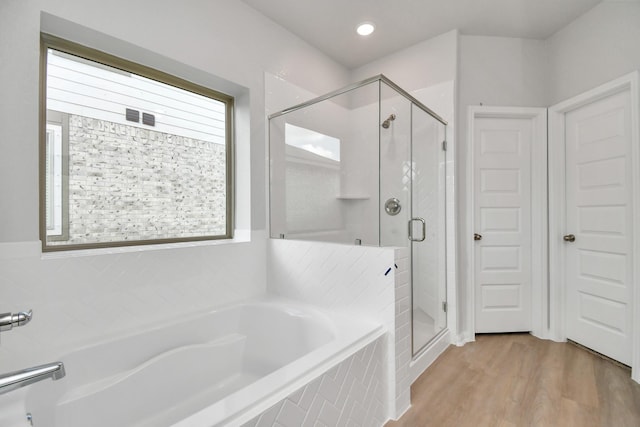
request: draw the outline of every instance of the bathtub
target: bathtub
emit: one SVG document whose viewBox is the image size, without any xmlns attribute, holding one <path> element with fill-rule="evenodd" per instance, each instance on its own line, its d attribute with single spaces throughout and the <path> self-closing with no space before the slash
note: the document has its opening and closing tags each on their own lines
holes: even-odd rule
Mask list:
<svg viewBox="0 0 640 427">
<path fill-rule="evenodd" d="M 101 341 L 76 350 L 60 358 L 65 364 L 67 376 L 59 381 L 47 381 L 30 386 L 25 399 L 25 413 L 31 413 L 33 426 L 40 427 L 178 426 L 184 427 L 230 425 L 241 425 L 347 357 L 383 335 L 383 327 L 377 324 L 335 313 L 328 314 L 311 307 L 276 298 L 268 298 L 247 302 L 176 320 L 172 323 Z"/>
</svg>

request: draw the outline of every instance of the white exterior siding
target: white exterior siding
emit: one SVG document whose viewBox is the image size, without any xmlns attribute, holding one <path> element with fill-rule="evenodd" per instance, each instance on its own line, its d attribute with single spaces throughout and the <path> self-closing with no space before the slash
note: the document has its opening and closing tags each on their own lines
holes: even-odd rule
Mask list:
<svg viewBox="0 0 640 427">
<path fill-rule="evenodd" d="M 83 60 L 75 61 L 68 55 L 50 51 L 48 57 L 47 82 L 47 103 L 48 109 L 62 112 L 156 131 L 225 145 L 225 107 L 224 103 L 162 83 L 105 66 L 90 65 Z M 141 118 L 143 112 L 155 115 L 155 126 L 150 126 L 126 120 L 125 114 L 127 108 L 139 111 Z"/>
</svg>

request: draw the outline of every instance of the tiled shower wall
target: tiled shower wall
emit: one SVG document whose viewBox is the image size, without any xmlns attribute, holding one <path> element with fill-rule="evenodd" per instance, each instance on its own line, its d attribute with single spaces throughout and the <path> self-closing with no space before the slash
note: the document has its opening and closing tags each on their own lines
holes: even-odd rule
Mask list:
<svg viewBox="0 0 640 427">
<path fill-rule="evenodd" d="M 0 334 L 0 357 L 3 373 L 54 361 L 66 352 L 106 336 L 150 326 L 156 321 L 168 321 L 184 313 L 206 309 L 262 294 L 266 291 L 265 238 L 254 236 L 254 241 L 242 243 L 211 244 L 150 249 L 95 255 L 41 255 L 39 242 L 0 244 L 0 312 L 13 312 L 34 309 L 33 320 L 27 325 Z"/>
<path fill-rule="evenodd" d="M 330 309 L 372 319 L 384 325 L 388 331 L 384 350 L 386 365 L 382 371 L 388 382 L 387 402 L 389 410 L 388 417 L 395 418 L 408 408 L 410 398 L 409 391 L 408 366 L 411 359 L 408 305 L 409 297 L 408 250 L 400 248 L 385 248 L 287 240 L 270 239 L 268 243 L 268 291 Z"/>
</svg>

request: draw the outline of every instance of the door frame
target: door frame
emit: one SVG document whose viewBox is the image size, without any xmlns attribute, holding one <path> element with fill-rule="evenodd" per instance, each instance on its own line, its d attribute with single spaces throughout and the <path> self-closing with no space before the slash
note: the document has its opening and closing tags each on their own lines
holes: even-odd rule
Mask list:
<svg viewBox="0 0 640 427">
<path fill-rule="evenodd" d="M 500 106 L 469 106 L 468 111 L 468 131 L 466 144 L 467 154 L 467 201 L 468 211 L 466 228 L 469 235 L 464 239 L 468 262 L 466 267 L 467 283 L 467 313 L 469 313 L 467 328 L 469 335 L 466 340 L 475 341 L 475 287 L 476 283 L 474 270 L 475 262 L 475 245 L 472 239 L 475 226 L 474 168 L 475 164 L 474 153 L 475 118 L 532 119 L 531 162 L 531 233 L 532 253 L 531 266 L 531 292 L 532 334 L 537 337 L 548 338 L 548 316 L 547 227 L 547 108 L 504 107 Z"/>
<path fill-rule="evenodd" d="M 564 250 L 561 237 L 566 228 L 565 195 L 565 127 L 564 114 L 590 103 L 624 91 L 629 90 L 631 98 L 631 159 L 632 175 L 631 182 L 633 199 L 631 203 L 633 224 L 640 224 L 640 191 L 639 102 L 639 73 L 636 71 L 557 104 L 549 108 L 549 259 L 550 311 L 551 339 L 558 341 L 566 341 L 565 308 L 566 301 L 563 283 L 565 275 Z M 640 277 L 640 226 L 632 229 L 633 248 L 632 261 L 632 326 L 640 325 L 640 289 L 638 281 Z M 632 351 L 632 377 L 636 382 L 640 382 L 640 327 L 635 327 L 631 334 L 633 340 Z"/>
</svg>

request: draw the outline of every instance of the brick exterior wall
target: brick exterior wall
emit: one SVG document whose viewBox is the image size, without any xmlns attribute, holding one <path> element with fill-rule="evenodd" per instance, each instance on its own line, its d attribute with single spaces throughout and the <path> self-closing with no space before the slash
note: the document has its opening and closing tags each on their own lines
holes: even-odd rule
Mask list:
<svg viewBox="0 0 640 427">
<path fill-rule="evenodd" d="M 226 205 L 225 146 L 213 143 L 76 115 L 69 115 L 69 240 L 49 244 L 70 244 L 176 238 L 224 234 L 226 227 Z"/>
</svg>

